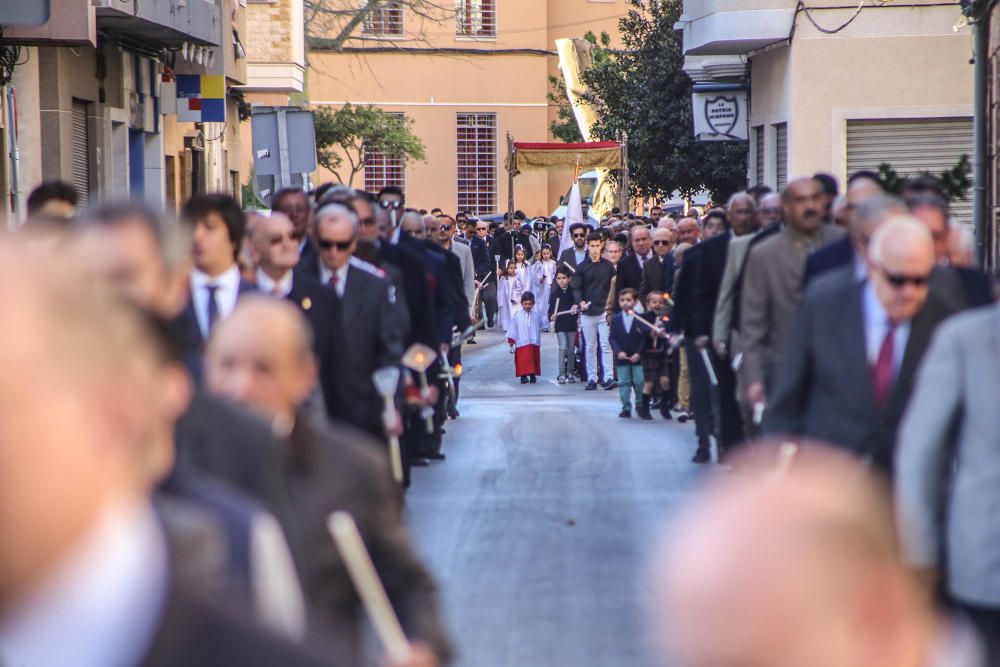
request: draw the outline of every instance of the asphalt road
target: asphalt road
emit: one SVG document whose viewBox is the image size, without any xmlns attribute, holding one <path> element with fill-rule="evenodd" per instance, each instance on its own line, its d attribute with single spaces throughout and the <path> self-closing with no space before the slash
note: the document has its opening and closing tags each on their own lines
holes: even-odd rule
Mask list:
<svg viewBox="0 0 1000 667">
<path fill-rule="evenodd" d="M 447 619 L 460 655 L 456 664 L 465 667 L 653 667 L 642 610 L 650 549 L 664 519 L 676 506 L 704 470 L 689 463 L 695 444 L 691 423 L 618 419 L 618 391 L 585 392 L 581 384 L 560 386 L 555 383 L 555 336 L 543 335 L 543 374 L 537 385 L 521 386 L 513 375 L 513 359 L 500 332 L 483 332 L 477 346 L 466 346 L 459 420 L 449 422 L 445 446 L 448 461 L 417 470 L 407 499 L 413 535 L 441 584 Z"/>
</svg>

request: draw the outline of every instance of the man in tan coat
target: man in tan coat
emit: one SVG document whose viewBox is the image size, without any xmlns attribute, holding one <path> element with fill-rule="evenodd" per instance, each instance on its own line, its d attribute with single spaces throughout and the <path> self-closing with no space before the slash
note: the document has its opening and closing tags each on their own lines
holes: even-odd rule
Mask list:
<svg viewBox="0 0 1000 667">
<path fill-rule="evenodd" d="M 751 248 L 748 255 L 741 298 L 741 320 L 740 327 L 744 354 L 740 372 L 748 403 L 753 406 L 765 404 L 768 391 L 774 386 L 776 370 L 790 333 L 802 294 L 802 281 L 806 257 L 811 252 L 844 236 L 843 228 L 823 224 L 822 187 L 813 178 L 800 178 L 789 183 L 782 196 L 784 227 L 781 232 Z"/>
</svg>

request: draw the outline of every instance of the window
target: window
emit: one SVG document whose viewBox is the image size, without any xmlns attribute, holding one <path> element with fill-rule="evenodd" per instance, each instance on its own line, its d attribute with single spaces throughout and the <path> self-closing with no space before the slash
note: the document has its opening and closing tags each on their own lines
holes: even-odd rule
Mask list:
<svg viewBox="0 0 1000 667">
<path fill-rule="evenodd" d="M 755 168 L 754 181 L 756 185 L 760 185 L 764 184 L 765 170 L 765 151 L 764 126 L 754 126 L 755 159 Z"/>
<path fill-rule="evenodd" d="M 471 210 L 474 215 L 495 214 L 497 206 L 497 118 L 495 113 L 457 113 L 457 210 Z"/>
<path fill-rule="evenodd" d="M 456 35 L 462 37 L 496 37 L 496 0 L 456 0 Z"/>
<path fill-rule="evenodd" d="M 364 152 L 364 190 L 375 194 L 385 187 L 390 186 L 398 187 L 405 192 L 405 165 L 402 159 L 397 155 L 388 154 L 366 146 Z"/>
<path fill-rule="evenodd" d="M 373 36 L 403 36 L 403 9 L 402 2 L 398 0 L 389 0 L 381 3 L 377 8 L 370 11 L 365 18 L 363 34 Z"/>
<path fill-rule="evenodd" d="M 788 160 L 787 149 L 787 123 L 781 123 L 774 126 L 775 132 L 775 149 L 776 189 L 780 192 L 784 190 L 787 184 L 787 164 Z"/>
<path fill-rule="evenodd" d="M 90 111 L 90 103 L 73 98 L 71 110 L 72 125 L 71 150 L 72 183 L 78 193 L 78 203 L 82 211 L 89 204 L 90 190 L 90 180 L 92 172 L 91 161 L 91 145 L 88 120 Z"/>
</svg>

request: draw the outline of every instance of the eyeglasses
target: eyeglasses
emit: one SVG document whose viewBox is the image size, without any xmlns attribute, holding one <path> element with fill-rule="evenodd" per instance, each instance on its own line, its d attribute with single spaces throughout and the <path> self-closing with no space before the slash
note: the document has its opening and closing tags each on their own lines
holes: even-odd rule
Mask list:
<svg viewBox="0 0 1000 667">
<path fill-rule="evenodd" d="M 379 202 L 379 203 L 382 208 L 387 209 L 398 209 L 402 207 L 403 203 L 397 200 L 383 200 Z"/>
<path fill-rule="evenodd" d="M 488 228 L 484 226 L 485 227 L 478 227 L 477 226 L 476 231 L 480 232 L 484 232 L 488 231 Z"/>
<path fill-rule="evenodd" d="M 586 234 L 582 233 L 574 233 L 570 236 L 573 238 L 585 238 Z"/>
<path fill-rule="evenodd" d="M 905 285 L 910 284 L 917 288 L 925 287 L 929 279 L 928 275 L 918 276 L 909 276 L 901 274 L 894 274 L 882 269 L 881 271 L 890 285 L 896 289 L 902 289 Z"/>
<path fill-rule="evenodd" d="M 369 226 L 376 224 L 376 220 L 374 216 L 363 218 L 359 220 L 359 224 Z"/>
<path fill-rule="evenodd" d="M 674 242 L 669 240 L 657 240 L 653 241 L 653 246 L 669 246 L 674 245 Z"/>
<path fill-rule="evenodd" d="M 440 231 L 449 231 L 453 228 L 451 224 L 441 224 L 439 228 Z"/>
<path fill-rule="evenodd" d="M 336 247 L 338 251 L 346 251 L 351 247 L 355 240 L 341 241 L 334 241 L 322 239 L 318 239 L 317 244 L 321 250 L 328 251 Z"/>
</svg>

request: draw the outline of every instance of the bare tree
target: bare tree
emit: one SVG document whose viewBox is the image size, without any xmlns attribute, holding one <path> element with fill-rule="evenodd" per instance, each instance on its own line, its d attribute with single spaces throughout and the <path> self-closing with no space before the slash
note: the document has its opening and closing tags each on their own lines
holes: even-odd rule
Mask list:
<svg viewBox="0 0 1000 667">
<path fill-rule="evenodd" d="M 304 0 L 306 32 L 311 42 L 326 51 L 342 51 L 349 40 L 363 33 L 366 25 L 386 21 L 387 12 L 398 12 L 401 21 L 404 14 L 419 21 L 419 28 L 415 30 L 410 26 L 401 34 L 396 35 L 389 31 L 376 32 L 381 41 L 387 46 L 394 44 L 394 37 L 405 38 L 407 42 L 429 42 L 426 30 L 427 24 L 437 25 L 454 18 L 456 14 L 455 0 Z"/>
</svg>

